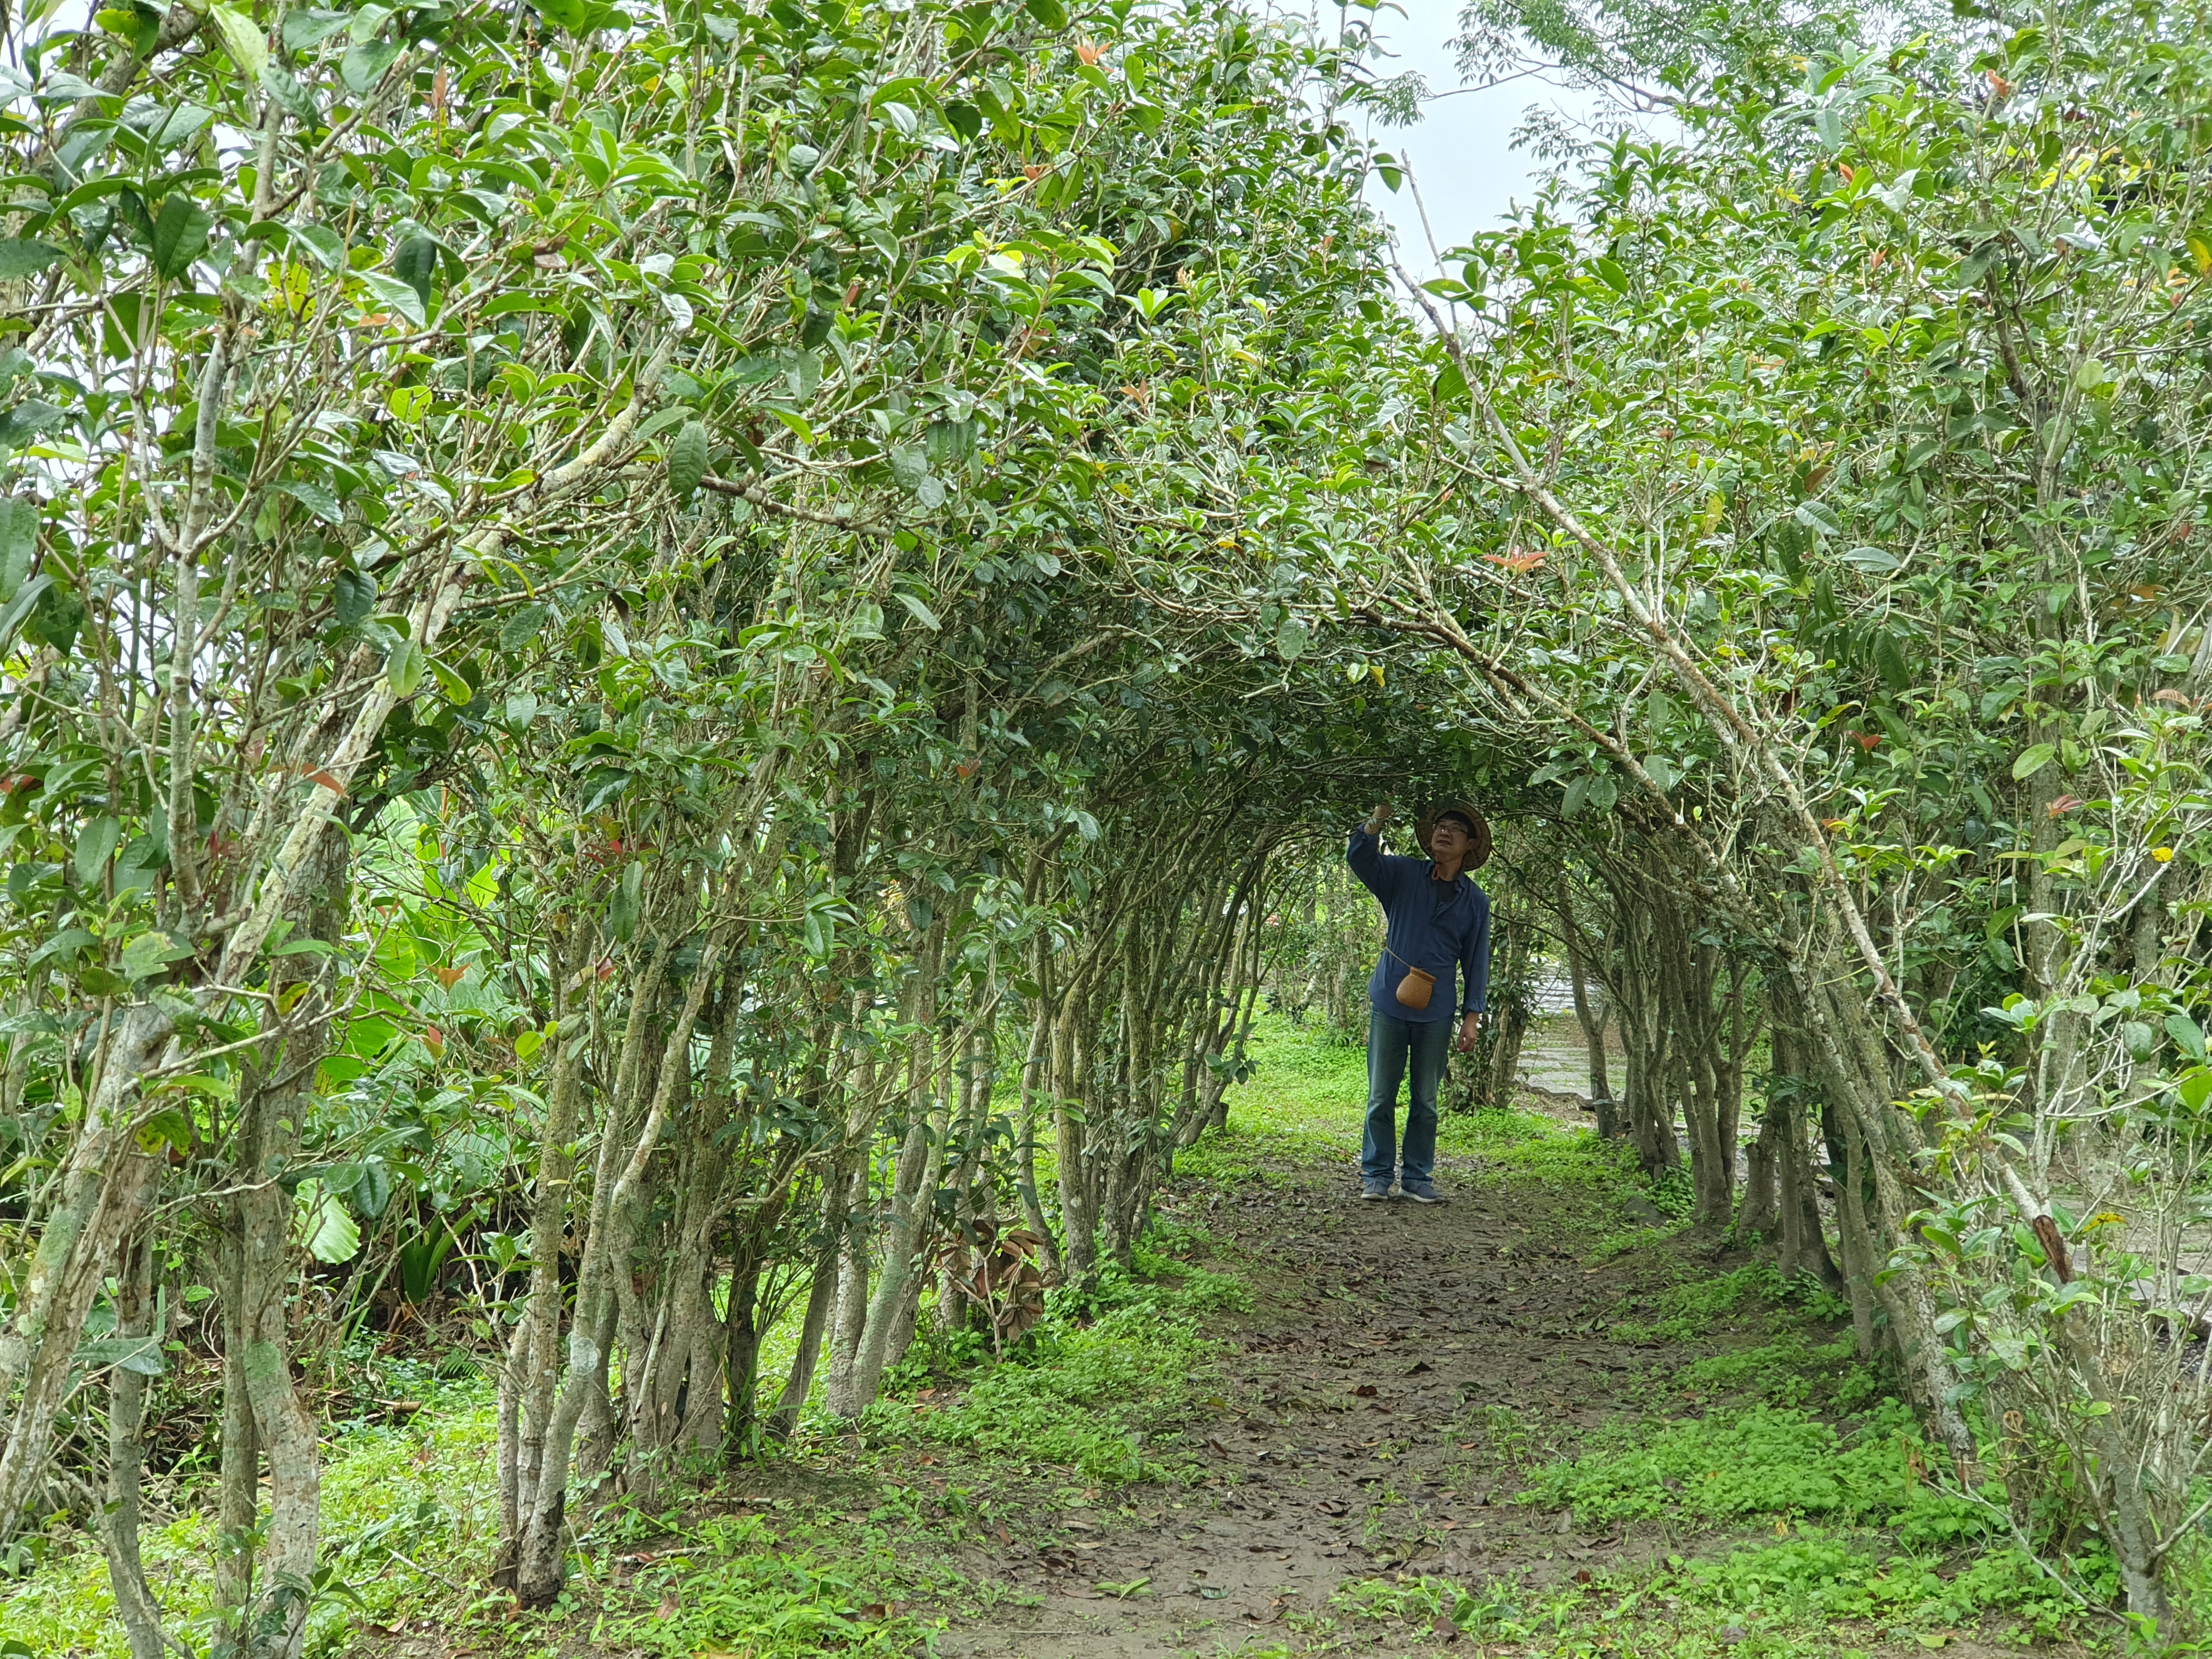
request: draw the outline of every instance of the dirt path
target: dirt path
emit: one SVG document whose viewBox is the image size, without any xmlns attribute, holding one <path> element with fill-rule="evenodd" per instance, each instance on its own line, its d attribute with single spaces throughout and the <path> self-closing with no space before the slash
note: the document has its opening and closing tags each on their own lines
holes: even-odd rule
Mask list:
<svg viewBox="0 0 2212 1659">
<path fill-rule="evenodd" d="M 1598 1318 L 1652 1262 L 1586 1267 L 1595 1240 L 1626 1225 L 1615 1200 L 1487 1179 L 1470 1158 L 1443 1157 L 1438 1178 L 1457 1198 L 1445 1207 L 1358 1201 L 1348 1166 L 1265 1169 L 1230 1191 L 1185 1196 L 1180 1214 L 1224 1240 L 1223 1260 L 1254 1286 L 1259 1311 L 1235 1322 L 1204 1442 L 1219 1477 L 1206 1486 L 1123 1493 L 1118 1504 L 1044 1516 L 988 1565 L 1035 1607 L 955 1624 L 939 1645 L 948 1659 L 1138 1659 L 1138 1656 L 1299 1651 L 1302 1631 L 1342 1584 L 1405 1571 L 1474 1581 L 1508 1571 L 1542 1583 L 1642 1555 L 1642 1546 L 1575 1532 L 1567 1519 L 1492 1500 L 1513 1491 L 1511 1468 L 1565 1432 L 1636 1414 L 1645 1352 L 1606 1338 Z"/>
</svg>

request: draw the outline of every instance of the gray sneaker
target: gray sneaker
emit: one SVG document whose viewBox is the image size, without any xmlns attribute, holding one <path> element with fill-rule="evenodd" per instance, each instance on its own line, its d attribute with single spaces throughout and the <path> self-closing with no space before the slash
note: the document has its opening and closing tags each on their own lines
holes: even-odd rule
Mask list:
<svg viewBox="0 0 2212 1659">
<path fill-rule="evenodd" d="M 1389 1196 L 1390 1184 L 1388 1181 L 1362 1178 L 1360 1197 L 1364 1200 L 1383 1200 Z"/>
<path fill-rule="evenodd" d="M 1403 1197 L 1417 1203 L 1431 1205 L 1440 1205 L 1449 1201 L 1428 1181 L 1406 1180 L 1401 1182 L 1401 1193 Z"/>
</svg>

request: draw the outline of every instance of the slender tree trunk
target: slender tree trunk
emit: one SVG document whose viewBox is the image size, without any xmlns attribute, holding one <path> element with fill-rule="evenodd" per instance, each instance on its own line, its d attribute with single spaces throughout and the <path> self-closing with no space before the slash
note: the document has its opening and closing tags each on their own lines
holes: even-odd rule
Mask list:
<svg viewBox="0 0 2212 1659">
<path fill-rule="evenodd" d="M 1874 1279 L 1880 1265 L 1867 1215 L 1864 1142 L 1854 1126 L 1844 1125 L 1846 1158 L 1838 1194 L 1838 1238 L 1851 1304 L 1855 1347 L 1861 1359 L 1872 1357 L 1875 1344 L 1872 1318 L 1875 1300 Z"/>
<path fill-rule="evenodd" d="M 552 1067 L 546 1118 L 539 1137 L 539 1164 L 531 1202 L 531 1276 L 526 1302 L 510 1341 L 500 1382 L 497 1457 L 501 1531 L 491 1583 L 509 1590 L 514 1589 L 524 1521 L 536 1508 L 544 1470 L 545 1438 L 558 1382 L 559 1331 L 563 1290 L 560 1260 L 577 1166 L 574 1149 L 580 1121 L 582 1094 L 580 1066 L 587 1040 L 586 1023 L 570 1000 L 588 963 L 597 930 L 580 921 L 570 933 L 555 990 L 556 1025 L 550 1042 Z"/>
<path fill-rule="evenodd" d="M 521 1607 L 533 1609 L 549 1606 L 558 1594 L 563 1579 L 562 1543 L 571 1455 L 589 1408 L 609 1415 L 605 1371 L 616 1317 L 611 1234 L 616 1188 L 623 1168 L 625 1106 L 643 1069 L 646 1042 L 670 947 L 665 940 L 658 946 L 634 989 L 622 1057 L 603 1121 L 586 1230 L 580 1243 L 580 1260 L 564 1371 L 547 1421 L 535 1503 L 524 1516 L 516 1565 L 516 1596 Z"/>
<path fill-rule="evenodd" d="M 226 1340 L 222 1359 L 222 1430 L 216 1540 L 211 1574 L 212 1651 L 215 1659 L 237 1659 L 245 1650 L 246 1622 L 252 1593 L 255 1522 L 258 1517 L 259 1449 L 244 1374 L 242 1352 Z M 233 1218 L 226 1212 L 216 1240 L 218 1305 L 226 1310 L 242 1303 L 240 1243 Z"/>
<path fill-rule="evenodd" d="M 114 1605 L 134 1659 L 160 1659 L 166 1647 L 161 1611 L 145 1577 L 139 1547 L 146 1374 L 139 1366 L 159 1359 L 160 1341 L 153 1328 L 153 1253 L 149 1241 L 141 1238 L 125 1251 L 117 1275 L 115 1338 L 143 1340 L 142 1352 L 109 1371 L 107 1504 L 100 1528 L 107 1558 Z M 125 1156 L 143 1158 L 145 1155 L 134 1150 Z"/>
<path fill-rule="evenodd" d="M 868 1300 L 865 1322 L 839 1416 L 854 1421 L 874 1402 L 884 1370 L 892 1358 L 892 1334 L 902 1316 L 908 1285 L 915 1272 L 915 1255 L 926 1240 L 930 1213 L 942 1165 L 944 1127 L 921 1117 L 911 1125 L 896 1164 L 882 1267 Z"/>
<path fill-rule="evenodd" d="M 316 1425 L 295 1383 L 286 1297 L 292 1283 L 292 1225 L 295 1203 L 274 1174 L 295 1164 L 317 1073 L 328 1051 L 334 974 L 329 958 L 283 957 L 270 976 L 276 1028 L 246 1076 L 234 1138 L 229 1220 L 235 1243 L 234 1277 L 223 1310 L 226 1388 L 240 1388 L 266 1469 L 268 1508 L 254 1593 L 241 1607 L 216 1610 L 247 1659 L 300 1659 L 320 1543 L 319 1443 Z M 348 838 L 342 825 L 326 822 L 293 890 L 301 935 L 335 947 L 343 933 L 347 908 Z M 285 964 L 316 963 L 307 976 L 286 972 Z"/>
<path fill-rule="evenodd" d="M 1763 1237 L 1778 1232 L 1780 1222 L 1780 1199 L 1778 1183 L 1784 1116 L 1778 1103 L 1769 1098 L 1759 1135 L 1750 1146 L 1746 1182 L 1735 1223 L 1740 1234 Z"/>
<path fill-rule="evenodd" d="M 840 1234 L 835 1323 L 825 1404 L 830 1417 L 842 1422 L 858 1414 L 853 1406 L 854 1367 L 866 1322 L 871 1273 L 871 1251 L 878 1224 L 872 1205 L 870 1171 L 866 1158 L 854 1170 L 848 1207 L 849 1217 Z"/>
<path fill-rule="evenodd" d="M 1569 919 L 1562 923 L 1575 1011 L 1589 1055 L 1590 1098 L 1596 1118 L 1600 1137 L 1610 1139 L 1618 1131 L 1608 1074 L 1602 1011 L 1594 1010 L 1587 983 L 1587 975 L 1580 945 L 1579 933 Z"/>
<path fill-rule="evenodd" d="M 35 1251 L 23 1275 L 12 1319 L 0 1332 L 0 1401 L 13 1394 L 13 1411 L 0 1452 L 0 1544 L 11 1537 L 28 1497 L 41 1481 L 85 1322 L 120 1241 L 135 1224 L 145 1188 L 137 1164 L 120 1154 L 138 1083 L 174 1030 L 172 1018 L 151 1004 L 137 1003 L 110 1016 L 111 1035 L 100 1051 L 98 1073 L 62 1169 L 52 1178 L 57 1200 L 44 1218 Z"/>
<path fill-rule="evenodd" d="M 796 1353 L 768 1432 L 777 1441 L 788 1440 L 811 1393 L 824 1333 L 836 1295 L 840 1264 L 845 1253 L 851 1173 L 842 1162 L 825 1175 L 823 1186 L 822 1242 L 816 1259 Z"/>
<path fill-rule="evenodd" d="M 1036 1240 L 1048 1284 L 1060 1282 L 1062 1273 L 1060 1249 L 1041 1201 L 1036 1164 L 1036 1129 L 1052 1023 L 1046 998 L 1041 995 L 1035 1003 L 1029 1048 L 1023 1065 L 1016 1176 L 1025 1224 Z"/>
</svg>

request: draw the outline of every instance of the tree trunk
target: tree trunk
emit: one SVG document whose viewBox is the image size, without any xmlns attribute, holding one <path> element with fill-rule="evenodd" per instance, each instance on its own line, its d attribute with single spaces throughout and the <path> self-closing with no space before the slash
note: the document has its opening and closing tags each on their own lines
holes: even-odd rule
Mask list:
<svg viewBox="0 0 2212 1659">
<path fill-rule="evenodd" d="M 491 1581 L 497 1587 L 514 1590 L 523 1527 L 539 1501 L 547 1432 L 558 1382 L 559 1329 L 563 1290 L 560 1258 L 577 1165 L 574 1152 L 582 1109 L 581 1061 L 587 1042 L 587 1022 L 573 1002 L 596 940 L 596 928 L 579 922 L 567 940 L 555 994 L 556 1024 L 550 1043 L 552 1066 L 546 1117 L 539 1136 L 539 1163 L 530 1209 L 531 1276 L 526 1301 L 508 1346 L 500 1382 L 496 1473 L 499 1483 L 500 1534 Z"/>
<path fill-rule="evenodd" d="M 111 1368 L 109 1375 L 107 1504 L 98 1526 L 107 1558 L 117 1617 L 124 1627 L 133 1659 L 161 1659 L 166 1645 L 161 1612 L 145 1577 L 139 1547 L 146 1375 L 141 1365 L 159 1364 L 160 1334 L 154 1331 L 153 1255 L 150 1241 L 141 1238 L 125 1251 L 117 1275 L 115 1339 L 142 1339 L 140 1352 Z M 143 1158 L 135 1149 L 125 1156 Z"/>
<path fill-rule="evenodd" d="M 317 1073 L 328 1051 L 334 975 L 331 957 L 281 957 L 269 975 L 276 1029 L 245 1074 L 232 1149 L 232 1188 L 227 1204 L 234 1272 L 222 1310 L 226 1391 L 238 1390 L 266 1469 L 269 1504 L 258 1564 L 227 1582 L 247 1592 L 241 1603 L 216 1609 L 218 1625 L 231 1632 L 246 1659 L 300 1659 L 319 1543 L 319 1445 L 316 1424 L 295 1385 L 286 1303 L 292 1281 L 292 1231 L 295 1201 L 274 1176 L 295 1164 Z M 343 934 L 347 906 L 348 836 L 341 824 L 325 823 L 293 890 L 300 935 L 335 947 Z M 232 1401 L 225 1398 L 226 1423 L 235 1420 Z M 306 975 L 290 970 L 304 962 L 315 964 Z"/>
<path fill-rule="evenodd" d="M 606 1385 L 608 1351 L 615 1330 L 616 1311 L 611 1237 L 617 1187 L 623 1169 L 625 1109 L 644 1067 L 645 1048 L 669 952 L 668 942 L 661 941 L 634 988 L 621 1060 L 605 1109 L 593 1172 L 591 1205 L 580 1248 L 580 1263 L 565 1368 L 547 1421 L 535 1502 L 524 1516 L 516 1564 L 515 1591 L 520 1606 L 532 1609 L 549 1606 L 558 1594 L 563 1580 L 562 1544 L 570 1462 L 579 1428 L 593 1406 L 602 1418 L 609 1414 Z"/>
<path fill-rule="evenodd" d="M 135 1003 L 112 1017 L 111 1034 L 100 1053 L 98 1074 L 62 1169 L 52 1179 L 57 1200 L 46 1216 L 19 1291 L 13 1319 L 0 1333 L 0 1399 L 13 1390 L 13 1413 L 0 1454 L 0 1545 L 12 1536 L 26 1502 L 41 1480 L 85 1322 L 120 1242 L 137 1221 L 146 1188 L 143 1163 L 120 1155 L 138 1083 L 174 1030 L 172 1018 L 152 1004 Z"/>
<path fill-rule="evenodd" d="M 768 1431 L 777 1441 L 788 1440 L 811 1393 L 824 1332 L 836 1297 L 840 1264 L 845 1254 L 851 1172 L 842 1162 L 825 1175 L 823 1185 L 821 1243 L 817 1254 L 796 1353 Z"/>
<path fill-rule="evenodd" d="M 1781 1215 L 1778 1176 L 1784 1146 L 1784 1113 L 1770 1092 L 1759 1133 L 1749 1149 L 1746 1181 L 1735 1224 L 1740 1234 L 1764 1237 L 1778 1232 Z"/>
<path fill-rule="evenodd" d="M 1578 930 L 1569 918 L 1564 918 L 1563 931 L 1575 1012 L 1589 1054 L 1590 1101 L 1597 1120 L 1597 1132 L 1601 1138 L 1610 1139 L 1618 1130 L 1608 1074 L 1604 1028 L 1606 1017 L 1603 1009 L 1595 1009 L 1589 996 Z"/>
</svg>

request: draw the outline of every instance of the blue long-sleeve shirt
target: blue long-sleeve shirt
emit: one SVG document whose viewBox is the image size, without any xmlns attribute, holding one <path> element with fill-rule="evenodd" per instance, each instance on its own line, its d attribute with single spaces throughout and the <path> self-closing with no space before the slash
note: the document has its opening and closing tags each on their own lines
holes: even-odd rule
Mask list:
<svg viewBox="0 0 2212 1659">
<path fill-rule="evenodd" d="M 1409 1022 L 1431 1022 L 1452 1018 L 1455 1007 L 1470 1012 L 1486 1010 L 1490 952 L 1490 903 L 1487 895 L 1463 872 L 1447 884 L 1435 880 L 1433 861 L 1382 854 L 1376 836 L 1361 825 L 1352 832 L 1346 857 L 1352 870 L 1381 902 L 1388 922 L 1386 946 L 1369 984 L 1373 1011 Z M 1425 1009 L 1415 1010 L 1396 1000 L 1395 989 L 1409 966 L 1420 968 L 1436 977 L 1438 985 Z M 1464 994 L 1455 1005 L 1452 994 L 1455 967 L 1464 978 Z"/>
</svg>

